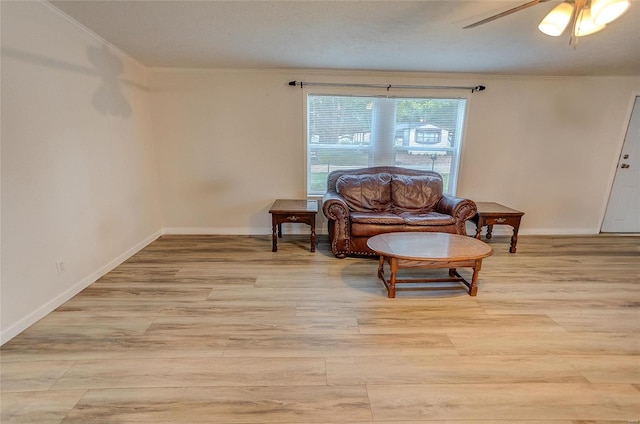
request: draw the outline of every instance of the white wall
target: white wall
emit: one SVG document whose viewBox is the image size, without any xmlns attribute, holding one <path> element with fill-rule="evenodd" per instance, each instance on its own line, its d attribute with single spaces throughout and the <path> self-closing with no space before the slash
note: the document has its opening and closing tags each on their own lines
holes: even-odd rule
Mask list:
<svg viewBox="0 0 640 424">
<path fill-rule="evenodd" d="M 8 340 L 152 240 L 160 233 L 161 221 L 158 207 L 157 178 L 146 86 L 146 70 L 122 55 L 104 46 L 98 39 L 71 22 L 43 2 L 2 2 L 2 89 L 1 226 L 2 230 L 1 315 L 2 342 Z M 64 261 L 65 273 L 58 275 L 56 261 Z"/>
<path fill-rule="evenodd" d="M 567 78 L 495 78 L 487 82 L 488 90 L 475 98 L 471 110 L 459 191 L 477 200 L 497 201 L 526 212 L 523 223 L 521 234 L 597 234 L 600 229 L 624 136 L 634 91 L 640 89 L 640 77 L 618 78 L 575 77 Z"/>
<path fill-rule="evenodd" d="M 245 234 L 270 233 L 270 220 L 268 209 L 275 198 L 298 198 L 305 196 L 302 121 L 302 100 L 298 91 L 287 86 L 287 72 L 231 71 L 212 71 L 152 72 L 150 78 L 150 101 L 159 160 L 162 206 L 165 216 L 163 225 L 168 232 Z"/>
<path fill-rule="evenodd" d="M 623 138 L 632 91 L 640 89 L 640 77 L 508 77 L 477 75 L 447 75 L 314 71 L 223 71 L 153 70 L 150 80 L 151 107 L 159 158 L 163 210 L 167 213 L 163 224 L 168 232 L 191 232 L 265 234 L 270 232 L 269 206 L 276 197 L 295 198 L 305 195 L 305 170 L 303 120 L 303 91 L 286 85 L 289 80 L 471 86 L 485 84 L 487 89 L 471 96 L 459 178 L 458 195 L 481 201 L 496 201 L 526 212 L 520 234 L 595 234 L 599 231 Z"/>
</svg>

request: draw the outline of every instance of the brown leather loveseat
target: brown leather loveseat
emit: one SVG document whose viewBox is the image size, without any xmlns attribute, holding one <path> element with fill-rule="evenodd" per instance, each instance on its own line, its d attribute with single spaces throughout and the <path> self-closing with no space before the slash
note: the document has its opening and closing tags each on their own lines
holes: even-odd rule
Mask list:
<svg viewBox="0 0 640 424">
<path fill-rule="evenodd" d="M 328 219 L 328 229 L 332 252 L 339 258 L 343 258 L 347 255 L 376 255 L 366 245 L 368 237 L 382 233 L 408 231 L 417 232 L 443 232 L 466 235 L 465 221 L 476 214 L 476 205 L 472 200 L 443 195 L 443 178 L 438 172 L 417 170 L 395 167 L 372 167 L 368 168 L 332 171 L 327 177 L 327 192 L 323 198 L 323 213 Z"/>
</svg>

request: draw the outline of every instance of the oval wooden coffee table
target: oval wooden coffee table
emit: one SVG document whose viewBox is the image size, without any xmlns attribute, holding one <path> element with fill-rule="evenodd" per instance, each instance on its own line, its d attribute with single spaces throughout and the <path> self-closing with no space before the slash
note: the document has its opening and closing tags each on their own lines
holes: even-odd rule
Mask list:
<svg viewBox="0 0 640 424">
<path fill-rule="evenodd" d="M 493 252 L 492 248 L 480 240 L 466 236 L 444 233 L 424 233 L 399 232 L 376 235 L 367 240 L 367 246 L 380 255 L 378 271 L 378 275 L 387 288 L 389 298 L 395 298 L 396 284 L 403 283 L 460 282 L 467 286 L 469 295 L 474 297 L 477 293 L 477 280 L 483 258 L 490 256 Z M 398 270 L 407 268 L 449 268 L 449 278 L 410 279 L 397 279 Z M 470 283 L 455 270 L 463 267 L 473 268 L 473 274 Z M 389 262 L 390 270 L 390 276 L 388 280 L 384 276 L 384 261 Z"/>
</svg>

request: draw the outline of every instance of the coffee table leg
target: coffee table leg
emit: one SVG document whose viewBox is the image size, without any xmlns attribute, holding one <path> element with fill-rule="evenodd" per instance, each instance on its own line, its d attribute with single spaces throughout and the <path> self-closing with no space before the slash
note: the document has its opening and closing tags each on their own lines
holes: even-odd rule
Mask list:
<svg viewBox="0 0 640 424">
<path fill-rule="evenodd" d="M 475 261 L 475 266 L 473 267 L 473 271 L 472 280 L 469 289 L 469 295 L 472 296 L 476 296 L 478 288 L 477 285 L 479 271 L 481 270 L 481 266 L 482 260 L 480 259 Z"/>
<path fill-rule="evenodd" d="M 492 235 L 493 225 L 487 225 L 487 232 L 485 237 L 487 238 L 485 239 L 491 239 L 492 237 Z"/>
<path fill-rule="evenodd" d="M 390 258 L 390 278 L 388 290 L 388 297 L 391 298 L 395 298 L 395 292 L 396 276 L 398 269 L 398 259 L 396 258 Z"/>
<path fill-rule="evenodd" d="M 384 279 L 384 261 L 385 259 L 383 255 L 380 255 L 379 257 L 378 276 L 379 278 Z"/>
</svg>

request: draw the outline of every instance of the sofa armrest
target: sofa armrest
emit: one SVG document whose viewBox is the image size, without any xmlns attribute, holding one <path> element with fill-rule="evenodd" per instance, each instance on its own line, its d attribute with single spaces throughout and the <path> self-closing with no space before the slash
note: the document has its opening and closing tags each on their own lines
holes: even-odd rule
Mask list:
<svg viewBox="0 0 640 424">
<path fill-rule="evenodd" d="M 346 203 L 339 194 L 333 192 L 329 192 L 323 196 L 323 213 L 328 219 L 328 226 L 331 249 L 335 256 L 339 258 L 344 258 L 350 251 L 350 211 Z"/>
<path fill-rule="evenodd" d="M 476 203 L 469 199 L 465 199 L 451 196 L 443 195 L 437 205 L 436 210 L 437 212 L 453 216 L 456 221 L 457 234 L 466 235 L 466 221 L 476 215 L 477 209 Z"/>
<path fill-rule="evenodd" d="M 338 194 L 334 192 L 328 192 L 323 196 L 322 203 L 323 212 L 326 217 L 331 220 L 344 220 L 348 221 L 350 213 L 349 209 L 346 203 L 342 197 Z"/>
</svg>

